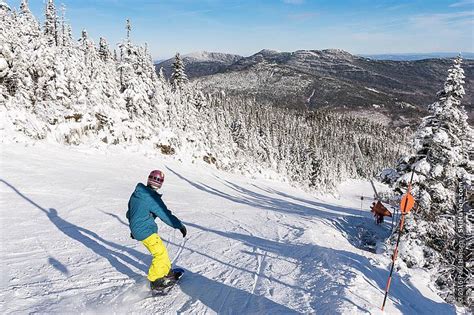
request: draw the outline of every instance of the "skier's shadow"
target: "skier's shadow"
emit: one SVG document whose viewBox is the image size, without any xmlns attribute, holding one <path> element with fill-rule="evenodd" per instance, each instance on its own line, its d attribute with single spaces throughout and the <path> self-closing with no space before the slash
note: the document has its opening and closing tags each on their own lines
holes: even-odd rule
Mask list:
<svg viewBox="0 0 474 315">
<path fill-rule="evenodd" d="M 196 273 L 187 270 L 180 284 L 180 289 L 192 299 L 185 303 L 177 313 L 188 310 L 193 303 L 198 300 L 218 314 L 247 314 L 251 313 L 280 314 L 299 314 L 299 313 L 283 305 L 277 303 L 263 296 L 259 296 L 251 293 L 208 278 Z"/>
<path fill-rule="evenodd" d="M 48 263 L 54 268 L 59 271 L 63 274 L 67 276 L 69 275 L 69 271 L 67 267 L 63 264 L 54 258 L 53 257 L 49 257 L 48 259 Z"/>
<path fill-rule="evenodd" d="M 127 263 L 145 272 L 147 271 L 147 265 L 120 252 L 120 251 L 129 253 L 136 258 L 141 258 L 142 262 L 146 256 L 138 251 L 122 246 L 104 239 L 94 232 L 91 231 L 73 224 L 61 218 L 56 209 L 50 207 L 49 211 L 41 208 L 42 211 L 46 213 L 51 222 L 62 232 L 69 237 L 83 244 L 97 254 L 107 259 L 114 268 L 121 273 L 127 276 L 142 277 L 117 259 L 118 258 Z M 101 244 L 102 243 L 117 249 L 117 251 L 109 249 Z"/>
<path fill-rule="evenodd" d="M 4 180 L 0 179 L 5 185 L 9 187 L 25 200 L 27 201 L 43 212 L 56 227 L 59 230 L 67 236 L 79 242 L 91 250 L 98 255 L 103 257 L 108 260 L 111 265 L 119 272 L 129 277 L 136 279 L 144 278 L 143 276 L 135 272 L 125 264 L 120 261 L 121 260 L 132 266 L 145 272 L 147 272 L 148 267 L 146 263 L 148 257 L 140 252 L 104 239 L 94 232 L 71 223 L 60 217 L 57 210 L 53 208 L 45 209 L 26 196 L 13 186 Z M 101 244 L 104 244 L 115 249 L 108 248 Z"/>
</svg>

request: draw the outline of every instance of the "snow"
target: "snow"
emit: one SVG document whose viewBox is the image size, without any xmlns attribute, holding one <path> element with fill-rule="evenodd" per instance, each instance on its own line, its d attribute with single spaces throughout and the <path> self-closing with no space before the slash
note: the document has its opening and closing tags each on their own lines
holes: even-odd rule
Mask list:
<svg viewBox="0 0 474 315">
<path fill-rule="evenodd" d="M 208 52 L 204 51 L 198 51 L 200 52 L 195 52 L 188 54 L 184 55 L 183 57 L 191 58 L 192 59 L 202 61 L 211 61 L 213 60 Z"/>
<path fill-rule="evenodd" d="M 391 168 L 386 168 L 380 172 L 379 177 L 383 182 L 392 182 L 397 179 L 397 176 L 398 174 L 396 170 Z"/>
<path fill-rule="evenodd" d="M 315 93 L 315 89 L 313 89 L 311 95 L 307 98 L 306 102 L 309 104 L 310 104 L 313 97 Z"/>
<path fill-rule="evenodd" d="M 374 88 L 364 87 L 364 88 L 368 90 L 376 93 L 380 93 L 380 91 L 379 91 Z"/>
<path fill-rule="evenodd" d="M 421 175 L 414 173 L 415 174 L 410 173 L 406 173 L 398 178 L 397 182 L 406 186 L 410 183 L 418 183 L 423 182 L 426 178 L 426 176 Z"/>
<path fill-rule="evenodd" d="M 432 172 L 432 176 L 436 178 L 436 177 L 440 177 L 442 175 L 444 168 L 442 165 L 437 164 L 433 169 Z"/>
<path fill-rule="evenodd" d="M 6 76 L 8 69 L 8 64 L 5 58 L 0 58 L 0 78 L 2 78 Z"/>
<path fill-rule="evenodd" d="M 441 145 L 448 145 L 450 142 L 449 136 L 444 130 L 440 130 L 436 132 L 433 137 L 433 142 L 437 143 Z"/>
<path fill-rule="evenodd" d="M 418 172 L 426 176 L 428 176 L 431 169 L 431 165 L 430 164 L 426 159 L 422 159 L 414 164 L 414 169 Z"/>
<path fill-rule="evenodd" d="M 400 101 L 395 103 L 400 106 L 402 108 L 409 108 L 416 109 L 416 106 L 406 102 Z"/>
<path fill-rule="evenodd" d="M 2 0 L 1 2 L 0 0 L 0 9 L 2 9 L 6 11 L 10 11 L 11 9 L 6 2 Z"/>
<path fill-rule="evenodd" d="M 281 52 L 277 50 L 267 49 L 263 49 L 257 53 L 264 54 L 266 54 L 271 55 L 280 53 Z"/>
<path fill-rule="evenodd" d="M 184 55 L 184 59 L 191 59 L 195 61 L 206 62 L 214 62 L 216 61 L 228 63 L 235 59 L 237 59 L 241 58 L 240 56 L 236 55 L 221 53 L 213 52 L 201 51 L 197 51 L 199 52 L 195 52 Z"/>
<path fill-rule="evenodd" d="M 69 147 L 45 143 L 23 145 L 13 143 L 2 148 L 1 165 L 1 276 L 0 307 L 2 313 L 82 313 L 87 314 L 124 313 L 245 314 L 254 313 L 277 314 L 308 313 L 379 314 L 390 261 L 388 256 L 354 247 L 361 229 L 379 236 L 388 234 L 389 222 L 382 226 L 374 225 L 369 209 L 373 195 L 369 182 L 348 181 L 339 186 L 337 195 L 315 197 L 283 183 L 228 174 L 202 163 L 181 163 L 166 156 L 147 154 L 112 146 L 107 150 L 92 149 L 85 146 Z M 183 240 L 179 232 L 159 223 L 160 231 L 174 265 L 185 269 L 186 273 L 179 285 L 166 297 L 148 298 L 146 275 L 150 258 L 144 246 L 130 238 L 125 215 L 128 199 L 137 182 L 143 181 L 149 169 L 163 169 L 167 177 L 163 189 L 164 201 L 188 227 L 188 237 Z M 386 314 L 455 314 L 455 308 L 443 302 L 428 286 L 429 273 L 419 270 L 403 270 L 394 274 Z"/>
</svg>

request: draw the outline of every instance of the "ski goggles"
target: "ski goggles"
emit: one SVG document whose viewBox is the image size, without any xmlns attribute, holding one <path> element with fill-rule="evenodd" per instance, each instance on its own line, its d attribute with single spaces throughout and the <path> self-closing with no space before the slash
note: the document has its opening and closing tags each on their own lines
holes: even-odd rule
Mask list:
<svg viewBox="0 0 474 315">
<path fill-rule="evenodd" d="M 164 179 L 159 177 L 151 176 L 149 176 L 148 179 L 155 181 L 159 183 L 163 183 Z"/>
</svg>

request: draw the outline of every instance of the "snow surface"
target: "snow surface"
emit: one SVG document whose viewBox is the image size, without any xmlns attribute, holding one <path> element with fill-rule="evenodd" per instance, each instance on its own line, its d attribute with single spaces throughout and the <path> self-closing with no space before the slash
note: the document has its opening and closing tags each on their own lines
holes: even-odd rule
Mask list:
<svg viewBox="0 0 474 315">
<path fill-rule="evenodd" d="M 206 62 L 212 62 L 214 61 L 228 63 L 232 63 L 233 60 L 238 59 L 243 57 L 237 55 L 231 54 L 213 52 L 201 51 L 197 51 L 199 52 L 195 52 L 184 55 L 183 58 L 187 59 L 191 59 L 195 61 Z"/>
<path fill-rule="evenodd" d="M 390 261 L 388 256 L 357 248 L 362 231 L 386 237 L 389 225 L 375 226 L 368 210 L 372 201 L 370 183 L 349 181 L 339 187 L 339 195 L 316 198 L 285 184 L 224 173 L 204 164 L 184 164 L 166 157 L 146 155 L 117 147 L 102 151 L 81 147 L 69 147 L 40 143 L 35 145 L 10 144 L 2 147 L 0 184 L 1 200 L 1 276 L 0 313 L 76 313 L 95 314 L 128 313 L 243 314 L 342 313 L 347 314 L 366 313 L 379 314 Z M 165 170 L 164 201 L 188 227 L 188 237 L 184 240 L 179 232 L 159 223 L 160 233 L 167 246 L 174 265 L 185 269 L 186 273 L 179 285 L 164 297 L 150 299 L 145 276 L 151 259 L 142 244 L 129 238 L 129 231 L 125 216 L 128 199 L 136 183 L 144 180 L 148 170 L 159 168 Z M 454 314 L 456 308 L 443 302 L 428 286 L 429 275 L 419 270 L 403 271 L 394 275 L 386 314 Z"/>
<path fill-rule="evenodd" d="M 380 93 L 381 92 L 373 88 L 367 87 L 363 87 L 368 90 L 376 93 Z"/>
<path fill-rule="evenodd" d="M 8 68 L 8 64 L 5 58 L 0 58 L 0 78 L 2 78 L 7 74 Z"/>
</svg>

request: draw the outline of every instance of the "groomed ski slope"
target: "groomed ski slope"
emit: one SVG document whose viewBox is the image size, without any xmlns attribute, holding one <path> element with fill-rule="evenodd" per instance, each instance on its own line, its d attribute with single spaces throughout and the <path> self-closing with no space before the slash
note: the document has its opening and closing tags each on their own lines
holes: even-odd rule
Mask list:
<svg viewBox="0 0 474 315">
<path fill-rule="evenodd" d="M 389 264 L 389 258 L 356 247 L 362 234 L 369 232 L 384 236 L 387 227 L 375 227 L 368 209 L 372 199 L 365 198 L 362 212 L 360 195 L 372 196 L 369 183 L 352 181 L 341 185 L 339 197 L 314 197 L 285 184 L 224 173 L 204 164 L 181 163 L 162 156 L 154 156 L 117 148 L 105 152 L 78 147 L 72 148 L 46 144 L 28 145 L 12 144 L 2 146 L 1 167 L 1 272 L 0 313 L 5 314 L 45 313 L 136 314 L 168 313 L 201 314 L 290 314 L 294 313 L 343 314 L 371 313 L 379 315 Z M 185 269 L 186 273 L 180 284 L 165 298 L 149 298 L 145 276 L 151 259 L 142 244 L 129 238 L 129 232 L 125 215 L 128 199 L 137 182 L 145 180 L 148 171 L 156 168 L 163 169 L 166 175 L 163 198 L 169 207 L 188 227 L 188 237 L 183 240 L 180 233 L 159 222 L 160 233 L 166 244 L 174 264 Z M 428 275 L 421 271 L 413 271 L 411 276 L 403 272 L 395 274 L 385 313 L 394 314 L 455 314 L 455 308 L 445 303 L 427 286 Z"/>
</svg>

